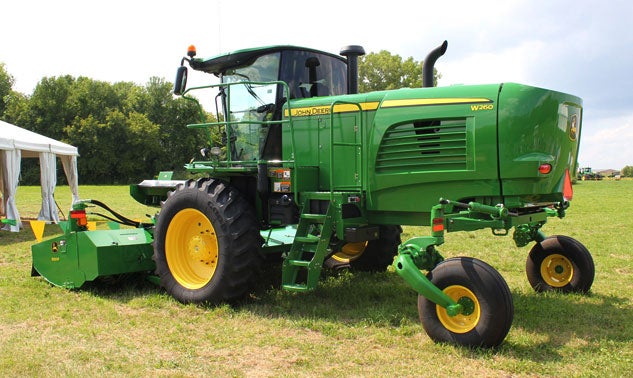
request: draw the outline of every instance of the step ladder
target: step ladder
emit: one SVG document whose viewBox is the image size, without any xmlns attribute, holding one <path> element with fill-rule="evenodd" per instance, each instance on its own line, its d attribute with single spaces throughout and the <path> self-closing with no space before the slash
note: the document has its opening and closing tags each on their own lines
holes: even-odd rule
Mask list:
<svg viewBox="0 0 633 378">
<path fill-rule="evenodd" d="M 323 262 L 328 252 L 328 247 L 332 233 L 334 210 L 335 207 L 331 201 L 325 214 L 313 214 L 306 212 L 309 211 L 309 200 L 304 203 L 302 215 L 301 214 L 293 244 L 284 261 L 282 267 L 282 288 L 291 291 L 306 291 L 316 289 L 322 269 Z"/>
</svg>

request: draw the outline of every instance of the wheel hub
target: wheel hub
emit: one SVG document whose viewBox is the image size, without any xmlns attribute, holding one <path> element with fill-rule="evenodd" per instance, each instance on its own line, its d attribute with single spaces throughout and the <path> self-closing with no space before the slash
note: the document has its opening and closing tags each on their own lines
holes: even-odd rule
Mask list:
<svg viewBox="0 0 633 378">
<path fill-rule="evenodd" d="M 462 306 L 461 307 L 462 309 L 461 314 L 467 316 L 472 315 L 475 311 L 475 304 L 473 300 L 470 298 L 465 296 L 458 299 L 457 303 Z"/>
<path fill-rule="evenodd" d="M 436 306 L 436 310 L 438 318 L 445 328 L 452 332 L 460 334 L 466 333 L 474 329 L 479 322 L 481 314 L 480 305 L 474 293 L 469 289 L 460 285 L 453 285 L 443 289 L 444 293 L 450 297 L 461 306 L 461 313 L 451 316 L 446 309 L 438 305 Z"/>
<path fill-rule="evenodd" d="M 551 286 L 559 288 L 568 285 L 573 278 L 574 270 L 573 266 L 568 258 L 559 254 L 553 254 L 546 257 L 541 264 L 541 275 L 546 283 Z"/>
<path fill-rule="evenodd" d="M 187 248 L 190 259 L 193 260 L 203 262 L 206 264 L 210 263 L 212 259 L 212 254 L 208 244 L 203 236 L 196 235 L 191 238 L 188 244 L 188 248 Z"/>
<path fill-rule="evenodd" d="M 556 265 L 555 269 L 554 267 L 554 271 L 557 273 L 555 274 L 561 274 L 565 271 L 564 270 L 563 266 L 559 265 Z"/>
</svg>

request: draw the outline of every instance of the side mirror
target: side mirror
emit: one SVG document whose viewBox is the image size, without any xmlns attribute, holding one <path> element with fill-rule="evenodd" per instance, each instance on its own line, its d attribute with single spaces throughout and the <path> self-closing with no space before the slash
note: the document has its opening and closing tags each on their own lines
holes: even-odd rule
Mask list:
<svg viewBox="0 0 633 378">
<path fill-rule="evenodd" d="M 182 95 L 186 88 L 187 78 L 188 71 L 186 66 L 180 66 L 177 70 L 176 78 L 174 84 L 173 93 L 176 95 Z"/>
</svg>

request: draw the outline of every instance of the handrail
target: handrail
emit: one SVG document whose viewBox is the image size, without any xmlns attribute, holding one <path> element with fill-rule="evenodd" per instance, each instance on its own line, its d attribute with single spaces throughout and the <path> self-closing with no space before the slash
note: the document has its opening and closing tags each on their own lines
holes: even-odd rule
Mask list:
<svg viewBox="0 0 633 378">
<path fill-rule="evenodd" d="M 334 146 L 351 146 L 360 147 L 360 167 L 358 181 L 359 182 L 358 187 L 359 191 L 362 190 L 364 175 L 362 171 L 364 166 L 363 161 L 364 157 L 363 144 L 364 137 L 363 132 L 364 129 L 363 124 L 363 110 L 360 103 L 340 100 L 335 100 L 330 106 L 330 155 L 329 170 L 330 202 L 333 202 L 334 196 Z M 359 138 L 360 142 L 334 142 L 334 110 L 335 106 L 340 104 L 352 105 L 357 107 L 359 111 L 359 118 L 360 120 L 359 125 L 355 125 L 359 130 Z"/>
<path fill-rule="evenodd" d="M 280 164 L 293 164 L 296 162 L 293 160 L 237 160 L 233 161 L 193 161 L 188 164 L 193 169 L 201 169 L 204 167 L 229 167 L 232 165 L 238 166 L 241 168 L 251 166 L 255 167 L 259 164 L 265 163 Z"/>
<path fill-rule="evenodd" d="M 289 120 L 260 121 L 254 120 L 250 121 L 229 121 L 211 122 L 207 123 L 189 124 L 188 123 L 187 128 L 205 128 L 213 126 L 231 124 L 229 125 L 250 124 L 256 124 L 265 125 L 272 124 L 289 123 Z"/>
<path fill-rule="evenodd" d="M 289 124 L 291 135 L 291 155 L 290 160 L 285 160 L 281 161 L 277 160 L 270 162 L 279 163 L 287 163 L 292 165 L 293 171 L 297 172 L 296 168 L 294 130 L 292 120 L 291 105 L 289 99 L 290 90 L 288 84 L 283 81 L 240 81 L 240 82 L 212 84 L 187 88 L 183 93 L 182 97 L 196 103 L 200 111 L 201 119 L 205 118 L 203 108 L 198 99 L 187 94 L 197 90 L 217 88 L 228 88 L 227 94 L 226 109 L 224 109 L 224 121 L 209 122 L 205 122 L 193 124 L 188 124 L 187 128 L 199 129 L 204 128 L 208 129 L 213 126 L 224 126 L 227 134 L 227 140 L 230 140 L 232 128 L 227 126 L 246 124 L 266 125 L 279 124 Z M 230 116 L 231 112 L 230 105 L 230 87 L 236 85 L 255 85 L 259 86 L 272 85 L 282 85 L 284 97 L 288 100 L 284 105 L 287 106 L 288 116 L 285 120 L 282 115 L 282 118 L 278 120 L 262 120 L 232 121 Z M 226 161 L 204 162 L 194 162 L 201 165 L 212 165 L 229 167 L 233 164 L 242 165 L 253 165 L 261 163 L 269 163 L 265 160 L 249 161 L 242 161 L 232 160 L 231 152 L 230 148 L 227 148 L 227 157 Z M 295 184 L 295 197 L 297 194 Z"/>
</svg>

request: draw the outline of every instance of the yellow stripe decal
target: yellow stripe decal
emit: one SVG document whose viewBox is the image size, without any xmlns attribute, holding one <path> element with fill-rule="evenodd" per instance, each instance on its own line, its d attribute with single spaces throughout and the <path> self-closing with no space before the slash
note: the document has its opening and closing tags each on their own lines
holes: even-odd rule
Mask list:
<svg viewBox="0 0 633 378">
<path fill-rule="evenodd" d="M 442 105 L 469 104 L 473 104 L 492 103 L 493 101 L 487 98 L 425 98 L 421 99 L 386 100 L 382 103 L 381 108 L 417 106 Z M 316 106 L 296 108 L 291 109 L 291 113 L 293 117 L 298 117 L 320 115 L 326 115 L 330 114 L 330 106 L 325 105 L 323 106 Z M 339 104 L 334 106 L 334 113 L 354 112 L 359 110 L 357 106 L 350 104 Z M 366 102 L 364 103 L 359 103 L 363 111 L 378 109 L 379 102 Z M 285 116 L 288 117 L 288 109 L 285 109 Z"/>
<path fill-rule="evenodd" d="M 330 105 L 324 106 L 315 106 L 309 107 L 295 108 L 291 109 L 291 113 L 293 117 L 297 117 L 319 115 L 325 115 L 330 114 Z M 334 106 L 334 113 L 354 112 L 359 110 L 356 105 L 348 104 L 339 104 Z M 379 102 L 366 102 L 364 103 L 359 103 L 363 111 L 371 110 L 375 110 L 378 108 Z M 288 115 L 288 109 L 286 109 L 285 114 L 286 118 Z"/>
<path fill-rule="evenodd" d="M 392 100 L 387 100 L 382 103 L 381 108 L 396 107 L 417 106 L 440 105 L 466 104 L 487 103 L 491 103 L 492 100 L 485 98 L 428 98 L 424 99 L 414 99 Z"/>
</svg>

